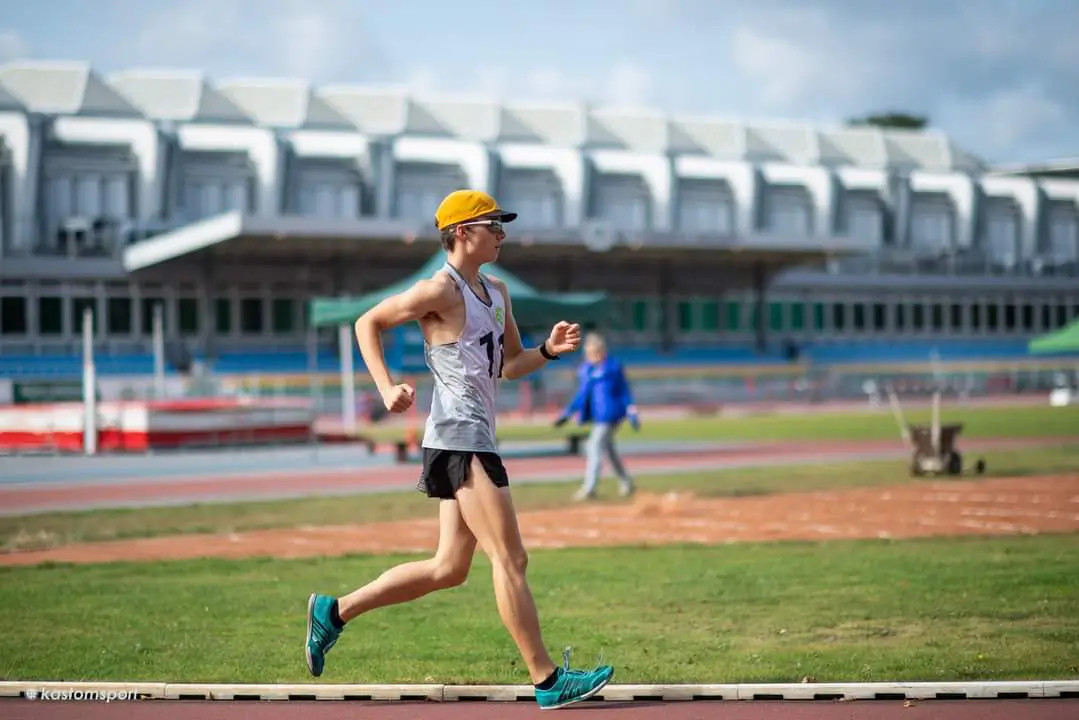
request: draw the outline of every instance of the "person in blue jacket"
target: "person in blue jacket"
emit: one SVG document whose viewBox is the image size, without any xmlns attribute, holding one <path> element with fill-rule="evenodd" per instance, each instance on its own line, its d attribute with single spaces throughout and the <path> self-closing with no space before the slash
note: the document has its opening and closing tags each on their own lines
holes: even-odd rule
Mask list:
<svg viewBox="0 0 1079 720">
<path fill-rule="evenodd" d="M 626 470 L 616 447 L 614 437 L 621 423 L 627 419 L 636 431 L 640 429 L 640 423 L 631 388 L 620 361 L 607 355 L 606 343 L 602 336 L 592 332 L 585 339 L 584 348 L 586 359 L 578 368 L 578 390 L 567 407 L 555 422 L 556 427 L 561 426 L 576 414 L 580 425 L 591 423 L 592 427 L 587 443 L 587 459 L 584 483 L 575 496 L 576 500 L 594 499 L 599 474 L 606 455 L 619 479 L 620 495 L 624 497 L 634 493 L 634 483 Z"/>
</svg>

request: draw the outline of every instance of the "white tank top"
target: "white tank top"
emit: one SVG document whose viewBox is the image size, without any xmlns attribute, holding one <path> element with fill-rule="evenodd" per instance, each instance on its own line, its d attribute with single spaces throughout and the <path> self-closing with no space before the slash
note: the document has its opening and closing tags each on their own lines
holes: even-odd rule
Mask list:
<svg viewBox="0 0 1079 720">
<path fill-rule="evenodd" d="M 426 424 L 422 446 L 429 448 L 496 452 L 496 402 L 504 358 L 503 349 L 506 314 L 504 298 L 481 273 L 480 280 L 490 299 L 490 304 L 477 294 L 455 268 L 447 262 L 443 268 L 459 286 L 464 302 L 465 316 L 464 325 L 457 341 L 434 346 L 424 343 L 425 360 L 433 375 L 434 383 L 431 407 Z"/>
</svg>

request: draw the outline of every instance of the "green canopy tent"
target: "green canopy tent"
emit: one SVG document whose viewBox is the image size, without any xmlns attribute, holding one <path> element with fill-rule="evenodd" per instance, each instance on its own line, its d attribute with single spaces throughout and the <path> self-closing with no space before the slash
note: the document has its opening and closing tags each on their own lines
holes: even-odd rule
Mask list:
<svg viewBox="0 0 1079 720">
<path fill-rule="evenodd" d="M 492 263 L 485 266 L 483 272 L 497 277 L 505 283 L 509 291 L 515 319 L 518 325 L 524 328 L 541 326 L 564 320 L 572 322 L 602 324 L 609 312 L 608 295 L 602 292 L 557 294 L 538 291 L 507 270 Z M 412 275 L 389 286 L 358 297 L 330 298 L 316 298 L 310 301 L 309 311 L 312 327 L 322 327 L 349 324 L 386 298 L 405 290 L 419 280 L 431 277 L 446 261 L 445 251 L 439 251 Z"/>
<path fill-rule="evenodd" d="M 1028 350 L 1034 354 L 1067 353 L 1079 353 L 1079 318 L 1069 325 L 1051 333 L 1032 339 L 1028 344 Z"/>
</svg>

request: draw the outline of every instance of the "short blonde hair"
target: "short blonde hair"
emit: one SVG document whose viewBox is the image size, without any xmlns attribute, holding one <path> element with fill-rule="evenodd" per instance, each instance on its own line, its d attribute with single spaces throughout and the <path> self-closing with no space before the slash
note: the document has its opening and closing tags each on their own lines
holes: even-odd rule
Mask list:
<svg viewBox="0 0 1079 720">
<path fill-rule="evenodd" d="M 602 350 L 606 348 L 606 342 L 603 336 L 595 332 L 590 332 L 585 339 L 585 349 L 593 348 Z"/>
</svg>

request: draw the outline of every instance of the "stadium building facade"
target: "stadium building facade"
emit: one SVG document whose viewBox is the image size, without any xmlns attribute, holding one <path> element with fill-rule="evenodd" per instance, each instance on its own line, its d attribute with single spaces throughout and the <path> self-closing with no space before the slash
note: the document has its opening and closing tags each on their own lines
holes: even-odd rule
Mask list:
<svg viewBox="0 0 1079 720">
<path fill-rule="evenodd" d="M 894 347 L 896 340 L 1016 342 L 1062 326 L 1079 313 L 1079 178 L 1019 169 L 995 171 L 939 133 L 682 118 L 581 107 L 502 104 L 461 98 L 420 98 L 390 89 L 271 80 L 211 82 L 199 72 L 128 71 L 104 77 L 83 63 L 21 62 L 0 67 L 0 356 L 22 358 L 78 354 L 81 309 L 95 309 L 95 344 L 104 354 L 142 356 L 150 352 L 152 307 L 162 304 L 166 343 L 194 356 L 219 357 L 302 352 L 307 338 L 306 303 L 311 297 L 362 294 L 406 276 L 437 250 L 433 211 L 446 192 L 466 186 L 486 189 L 519 214 L 499 263 L 542 290 L 608 290 L 615 299 L 611 332 L 616 343 L 662 347 L 762 348 L 780 339 L 810 346 L 862 341 Z"/>
</svg>

